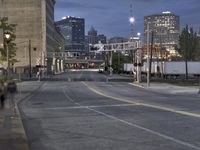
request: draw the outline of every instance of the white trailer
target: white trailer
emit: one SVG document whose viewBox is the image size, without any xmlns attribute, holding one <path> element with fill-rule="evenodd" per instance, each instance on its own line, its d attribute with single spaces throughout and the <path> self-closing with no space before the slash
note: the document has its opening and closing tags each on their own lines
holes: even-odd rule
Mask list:
<svg viewBox="0 0 200 150">
<path fill-rule="evenodd" d="M 186 63 L 183 61 L 179 62 L 163 62 L 163 74 L 166 75 L 185 75 L 186 73 Z M 188 71 L 188 75 L 200 75 L 200 62 L 188 62 L 187 65 Z"/>
<path fill-rule="evenodd" d="M 183 61 L 157 61 L 153 62 L 152 61 L 151 69 L 151 73 L 152 75 L 157 74 L 161 74 L 165 76 L 181 76 L 186 74 L 186 69 L 185 62 Z M 200 76 L 200 61 L 192 61 L 187 63 L 188 67 L 188 75 L 191 76 Z M 130 63 L 126 63 L 128 64 L 124 64 L 123 69 L 124 72 L 132 73 L 132 71 L 137 67 L 134 67 L 134 65 Z M 148 69 L 147 69 L 148 67 L 146 62 L 144 62 L 142 68 L 141 66 L 141 70 L 143 73 L 147 73 Z"/>
<path fill-rule="evenodd" d="M 185 75 L 186 73 L 186 66 L 185 61 L 177 61 L 179 62 L 171 61 L 165 61 L 161 62 L 162 61 L 158 62 L 152 62 L 151 70 L 151 74 L 161 74 L 169 76 L 174 76 Z M 189 76 L 195 76 L 200 75 L 200 62 L 191 61 L 187 63 L 188 73 Z M 142 71 L 146 73 L 147 71 L 147 66 L 146 62 L 144 62 L 142 67 Z"/>
<path fill-rule="evenodd" d="M 170 61 L 172 62 L 163 62 L 163 70 L 162 74 L 167 75 L 180 75 L 185 74 L 185 62 L 174 62 Z"/>
<path fill-rule="evenodd" d="M 196 75 L 200 75 L 200 62 L 188 62 L 188 74 Z"/>
<path fill-rule="evenodd" d="M 123 67 L 123 71 L 127 72 L 131 72 L 131 74 L 134 69 L 134 65 L 130 63 L 123 64 L 124 66 Z"/>
</svg>

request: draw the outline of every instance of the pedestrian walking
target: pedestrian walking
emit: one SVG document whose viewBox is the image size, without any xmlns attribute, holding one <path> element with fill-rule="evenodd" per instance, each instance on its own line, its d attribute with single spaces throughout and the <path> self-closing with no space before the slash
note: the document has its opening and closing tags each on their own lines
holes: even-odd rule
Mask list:
<svg viewBox="0 0 200 150">
<path fill-rule="evenodd" d="M 37 74 L 36 75 L 38 79 L 39 82 L 41 78 L 41 70 L 38 70 Z"/>
<path fill-rule="evenodd" d="M 10 80 L 12 81 L 8 81 L 7 86 L 7 92 L 9 97 L 11 108 L 13 109 L 15 116 L 16 114 L 16 105 L 14 97 L 16 92 L 17 92 L 17 86 L 15 82 L 16 81 Z"/>
<path fill-rule="evenodd" d="M 132 68 L 133 78 L 134 82 L 137 81 L 137 73 L 136 69 Z"/>
<path fill-rule="evenodd" d="M 0 81 L 0 96 L 1 108 L 4 108 L 5 100 L 5 89 L 4 82 Z"/>
</svg>

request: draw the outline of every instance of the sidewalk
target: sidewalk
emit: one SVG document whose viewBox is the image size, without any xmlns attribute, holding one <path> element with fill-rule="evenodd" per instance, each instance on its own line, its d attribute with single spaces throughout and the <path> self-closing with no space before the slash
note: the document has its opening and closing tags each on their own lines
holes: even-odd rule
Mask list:
<svg viewBox="0 0 200 150">
<path fill-rule="evenodd" d="M 9 104 L 9 99 L 7 98 L 5 102 L 5 107 L 2 109 L 0 109 L 0 150 L 30 150 L 27 139 L 24 129 L 21 119 L 18 109 L 17 110 L 17 115 L 14 115 L 14 113 Z M 18 86 L 18 92 L 15 97 L 15 100 L 17 104 L 20 100 L 21 100 L 29 95 L 35 90 L 42 84 L 42 82 L 32 81 L 28 82 L 21 82 L 17 84 Z"/>
<path fill-rule="evenodd" d="M 151 82 L 149 87 L 147 87 L 147 83 L 143 83 L 145 82 L 141 83 L 130 83 L 131 85 L 142 88 L 156 92 L 164 93 L 169 94 L 182 94 L 182 95 L 186 94 L 197 95 L 199 91 L 199 86 L 179 86 L 167 83 L 155 83 L 154 81 L 152 84 Z"/>
<path fill-rule="evenodd" d="M 125 82 L 133 82 L 133 76 L 127 75 L 129 76 L 124 75 L 114 74 L 111 75 L 109 74 L 106 75 L 108 81 L 114 82 L 112 81 L 116 81 L 120 82 L 118 81 Z"/>
</svg>

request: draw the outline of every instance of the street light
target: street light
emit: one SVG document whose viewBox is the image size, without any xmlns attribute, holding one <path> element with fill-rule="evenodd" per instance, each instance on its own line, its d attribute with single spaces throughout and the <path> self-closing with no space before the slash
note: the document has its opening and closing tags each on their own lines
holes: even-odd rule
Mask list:
<svg viewBox="0 0 200 150">
<path fill-rule="evenodd" d="M 137 47 L 138 48 L 136 52 L 137 52 L 136 58 L 137 62 L 137 78 L 136 78 L 138 83 L 142 82 L 141 81 L 141 62 L 142 56 L 141 52 L 142 54 L 141 50 L 140 46 L 141 48 L 141 39 L 140 38 L 141 34 L 139 33 L 137 33 L 138 38 Z"/>
<path fill-rule="evenodd" d="M 129 21 L 132 25 L 133 23 L 134 25 L 135 19 L 134 17 L 130 17 L 129 20 Z"/>
<path fill-rule="evenodd" d="M 5 32 L 4 34 L 6 42 L 5 43 L 6 47 L 7 61 L 7 78 L 9 78 L 9 73 L 10 69 L 9 64 L 9 49 L 8 44 L 11 37 L 11 34 L 9 32 Z"/>
<path fill-rule="evenodd" d="M 137 35 L 140 39 L 141 34 L 139 31 L 137 34 Z"/>
</svg>

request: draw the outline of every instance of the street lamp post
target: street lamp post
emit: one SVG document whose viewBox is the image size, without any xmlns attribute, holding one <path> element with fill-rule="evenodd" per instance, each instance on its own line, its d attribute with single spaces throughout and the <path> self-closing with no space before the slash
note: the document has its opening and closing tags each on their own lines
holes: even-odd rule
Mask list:
<svg viewBox="0 0 200 150">
<path fill-rule="evenodd" d="M 141 52 L 141 48 L 140 50 L 141 45 L 140 36 L 142 34 L 138 33 L 137 32 L 138 40 L 137 46 L 138 48 L 136 52 L 137 52 L 136 58 L 137 60 L 137 82 L 140 83 L 141 81 L 141 56 L 142 58 L 141 54 L 142 56 Z"/>
<path fill-rule="evenodd" d="M 9 61 L 9 48 L 8 43 L 11 37 L 11 34 L 7 32 L 5 33 L 4 34 L 6 41 L 5 43 L 6 47 L 7 61 L 7 77 L 8 79 L 10 75 L 9 71 L 10 73 L 10 68 L 9 64 L 10 66 Z"/>
</svg>

